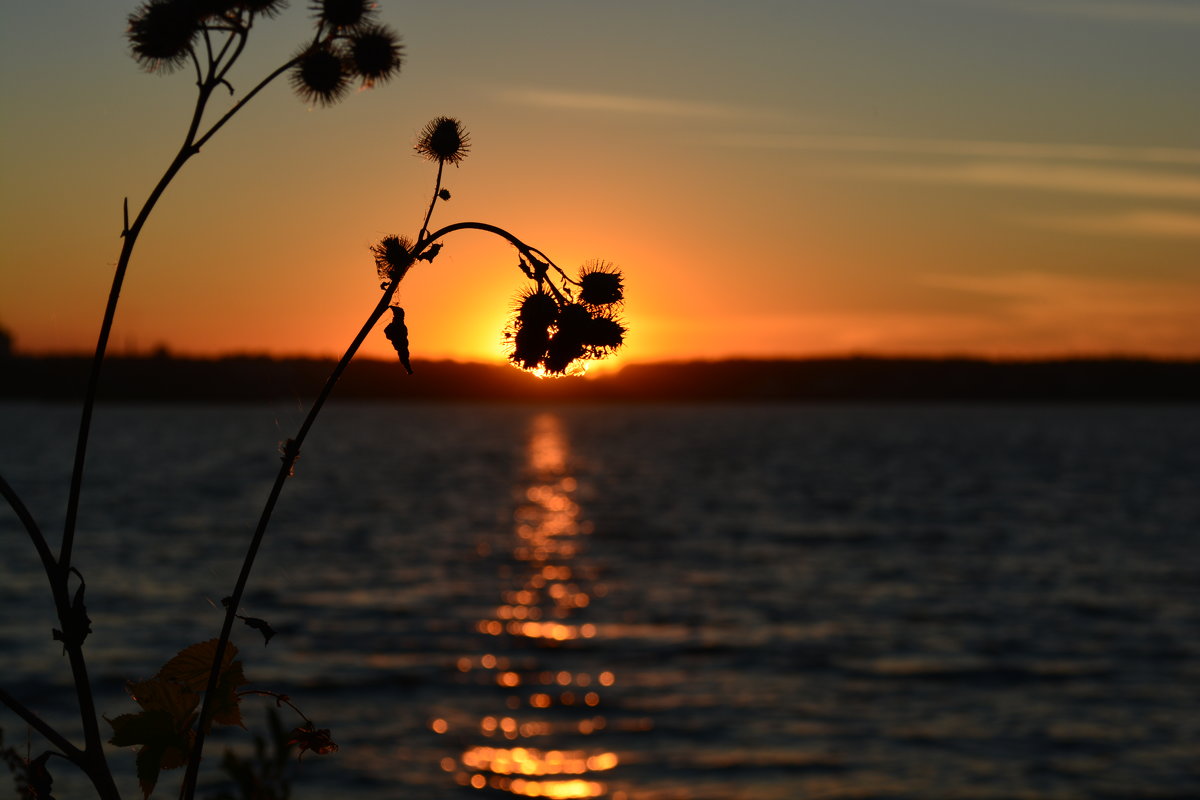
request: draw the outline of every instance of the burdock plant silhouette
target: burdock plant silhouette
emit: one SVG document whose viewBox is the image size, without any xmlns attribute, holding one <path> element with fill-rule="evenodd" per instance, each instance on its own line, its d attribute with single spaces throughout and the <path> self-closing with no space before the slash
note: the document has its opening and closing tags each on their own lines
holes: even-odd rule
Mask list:
<svg viewBox="0 0 1200 800">
<path fill-rule="evenodd" d="M 282 446 L 280 465 L 226 606 L 219 637 L 184 648 L 149 679 L 127 684 L 140 710 L 106 719 L 112 729 L 111 744 L 139 748 L 135 762 L 142 794 L 149 798 L 162 770 L 185 766 L 179 797 L 193 800 L 206 736 L 214 724 L 242 726 L 241 699 L 266 694 L 299 714 L 304 723 L 293 729 L 286 744 L 319 755 L 337 750 L 328 730 L 316 727 L 289 698 L 264 690 L 242 689 L 247 682 L 230 637 L 237 619 L 261 633 L 267 642 L 275 632 L 267 621 L 238 613 L 252 568 L 285 481 L 292 475 L 304 441 L 342 373 L 376 324 L 390 308 L 393 317 L 384 330 L 405 369 L 411 373 L 405 312 L 393 302 L 401 280 L 417 262 L 434 262 L 447 235 L 465 229 L 487 231 L 509 242 L 517 252 L 517 267 L 529 282 L 521 292 L 506 334 L 513 364 L 542 375 L 568 375 L 584 360 L 602 357 L 622 345 L 626 329 L 616 315 L 624 299 L 621 273 L 605 262 L 590 262 L 572 279 L 546 255 L 501 228 L 481 222 L 458 222 L 429 233 L 429 224 L 437 204 L 452 197 L 442 185 L 445 164 L 460 165 L 469 151 L 469 138 L 458 120 L 439 116 L 420 132 L 414 150 L 438 166 L 433 194 L 415 241 L 392 234 L 371 247 L 382 294 L 316 397 L 297 433 Z M 107 761 L 82 645 L 92 630 L 85 603 L 86 582 L 72 558 L 80 494 L 97 388 L 119 297 L 136 242 L 159 199 L 183 166 L 262 89 L 288 71 L 295 91 L 306 102 L 324 106 L 341 100 L 355 79 L 368 88 L 398 75 L 404 56 L 398 36 L 376 20 L 376 5 L 366 0 L 318 0 L 312 7 L 315 35 L 291 57 L 257 83 L 211 124 L 205 122 L 211 96 L 221 87 L 235 94 L 229 75 L 257 21 L 276 16 L 286 4 L 281 0 L 149 0 L 127 18 L 131 54 L 146 71 L 168 74 L 192 65 L 198 93 L 181 147 L 131 222 L 126 199 L 122 247 L 113 277 L 83 403 L 60 547 L 56 556 L 37 521 L 12 487 L 0 475 L 0 490 L 29 536 L 47 577 L 60 627 L 51 633 L 69 659 L 85 742 L 80 748 L 10 693 L 0 688 L 0 699 L 52 748 L 23 764 L 38 795 L 48 798 L 52 781 L 46 763 L 55 755 L 83 770 L 102 800 L 121 797 Z"/>
</svg>

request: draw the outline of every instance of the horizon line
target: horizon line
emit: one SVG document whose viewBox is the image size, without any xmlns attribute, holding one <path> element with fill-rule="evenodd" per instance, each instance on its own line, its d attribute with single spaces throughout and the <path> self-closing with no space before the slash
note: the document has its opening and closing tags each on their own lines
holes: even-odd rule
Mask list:
<svg viewBox="0 0 1200 800">
<path fill-rule="evenodd" d="M 1099 361 L 1140 361 L 1184 363 L 1200 362 L 1200 351 L 1193 354 L 1168 354 L 1139 351 L 1108 351 L 1045 353 L 997 353 L 961 351 L 941 352 L 865 351 L 832 351 L 824 353 L 768 354 L 733 354 L 722 356 L 673 357 L 637 359 L 610 366 L 601 361 L 593 362 L 602 365 L 599 371 L 605 374 L 615 373 L 629 366 L 716 364 L 732 362 L 798 362 L 872 360 L 895 361 L 974 361 L 994 363 L 1037 363 Z M 162 347 L 143 350 L 107 353 L 106 359 L 162 359 L 184 361 L 214 361 L 244 359 L 337 361 L 341 356 L 325 353 L 283 353 L 250 350 L 209 353 L 184 352 Z M 4 355 L 11 358 L 53 359 L 94 358 L 94 353 L 81 350 L 51 350 L 27 351 L 15 349 Z M 413 357 L 413 362 L 434 363 L 450 363 L 491 367 L 512 366 L 505 360 L 445 356 L 441 357 Z M 383 362 L 396 360 L 385 356 L 358 353 L 353 360 Z"/>
</svg>

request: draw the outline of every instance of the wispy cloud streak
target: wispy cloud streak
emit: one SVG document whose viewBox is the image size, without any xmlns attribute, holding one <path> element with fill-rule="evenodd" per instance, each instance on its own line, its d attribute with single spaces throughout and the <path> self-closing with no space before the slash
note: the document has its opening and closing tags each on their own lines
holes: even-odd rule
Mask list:
<svg viewBox="0 0 1200 800">
<path fill-rule="evenodd" d="M 1074 233 L 1105 236 L 1132 236 L 1171 239 L 1200 239 L 1200 214 L 1158 210 L 1135 210 L 1121 213 L 1102 215 L 1070 215 L 1033 218 L 1027 221 L 1031 226 Z"/>
<path fill-rule="evenodd" d="M 1186 200 L 1200 200 L 1200 177 L 1138 170 L 1026 162 L 979 162 L 946 166 L 886 166 L 857 168 L 853 171 L 872 177 L 923 182 L 1002 187 L 1113 196 Z"/>
<path fill-rule="evenodd" d="M 1200 4 L 1192 0 L 974 0 L 979 4 L 1028 14 L 1060 16 L 1118 22 L 1200 25 Z M 957 5 L 964 0 L 947 0 Z"/>
<path fill-rule="evenodd" d="M 615 94 L 558 91 L 534 89 L 509 89 L 501 92 L 502 99 L 524 105 L 552 109 L 590 112 L 687 118 L 728 118 L 747 115 L 747 110 L 727 105 L 703 103 Z"/>
<path fill-rule="evenodd" d="M 1035 159 L 1200 166 L 1200 149 L 1150 146 L 1124 146 L 1060 143 L 1014 142 L 986 140 L 923 139 L 849 135 L 841 136 L 794 134 L 737 134 L 720 137 L 719 142 L 730 147 L 796 150 L 1008 159 Z"/>
</svg>

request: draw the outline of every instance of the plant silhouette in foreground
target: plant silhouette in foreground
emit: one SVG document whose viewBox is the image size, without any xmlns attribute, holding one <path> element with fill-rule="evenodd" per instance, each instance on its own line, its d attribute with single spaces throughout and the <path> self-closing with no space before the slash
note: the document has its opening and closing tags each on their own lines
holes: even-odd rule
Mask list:
<svg viewBox="0 0 1200 800">
<path fill-rule="evenodd" d="M 230 638 L 237 619 L 262 634 L 266 643 L 275 633 L 267 621 L 238 613 L 252 568 L 283 486 L 294 470 L 302 445 L 342 373 L 376 324 L 390 308 L 392 317 L 384 330 L 404 367 L 411 373 L 404 310 L 393 302 L 401 280 L 417 262 L 434 262 L 448 235 L 460 230 L 481 230 L 501 237 L 517 250 L 517 266 L 526 279 L 506 333 L 513 364 L 545 376 L 573 373 L 581 362 L 606 355 L 622 345 L 626 329 L 615 314 L 624 300 L 622 274 L 605 262 L 590 262 L 573 279 L 542 252 L 501 228 L 481 222 L 457 222 L 430 233 L 429 224 L 437 204 L 451 199 L 442 182 L 444 167 L 461 163 L 469 151 L 469 138 L 457 120 L 439 116 L 420 133 L 415 151 L 438 166 L 433 194 L 416 239 L 388 235 L 370 248 L 383 292 L 316 397 L 297 433 L 282 446 L 280 466 L 248 547 L 231 596 L 224 599 L 225 613 L 219 637 L 184 648 L 150 678 L 126 685 L 139 710 L 105 718 L 111 728 L 110 744 L 138 748 L 135 760 L 143 796 L 153 793 L 162 770 L 186 767 L 178 796 L 193 800 L 205 741 L 213 725 L 243 725 L 240 703 L 246 696 L 267 695 L 298 713 L 304 723 L 293 728 L 283 746 L 323 755 L 337 749 L 327 729 L 319 728 L 284 695 L 244 687 L 248 681 Z M 55 755 L 84 771 L 102 800 L 121 797 L 108 765 L 83 650 L 92 625 L 85 605 L 86 583 L 72 553 L 90 426 L 101 371 L 121 289 L 136 242 L 160 196 L 186 162 L 253 97 L 276 78 L 290 71 L 293 88 L 307 102 L 328 106 L 341 98 L 355 79 L 370 87 L 397 75 L 404 55 L 397 36 L 375 20 L 375 5 L 365 0 L 320 0 L 314 4 L 315 33 L 311 41 L 255 85 L 207 128 L 204 115 L 213 93 L 222 86 L 234 93 L 228 76 L 257 20 L 275 16 L 285 6 L 281 0 L 149 0 L 129 17 L 128 39 L 135 59 L 150 72 L 169 73 L 193 65 L 197 89 L 196 104 L 181 147 L 131 223 L 126 205 L 123 242 L 99 335 L 82 410 L 59 554 L 54 554 L 42 529 L 16 492 L 0 476 L 0 490 L 28 534 L 46 573 L 60 626 L 51 632 L 70 662 L 84 738 L 80 748 L 15 697 L 0 688 L 0 699 L 52 748 L 19 764 L 35 797 L 50 797 L 52 780 L 46 764 Z M 232 755 L 223 764 L 243 784 L 257 780 L 252 769 Z"/>
</svg>

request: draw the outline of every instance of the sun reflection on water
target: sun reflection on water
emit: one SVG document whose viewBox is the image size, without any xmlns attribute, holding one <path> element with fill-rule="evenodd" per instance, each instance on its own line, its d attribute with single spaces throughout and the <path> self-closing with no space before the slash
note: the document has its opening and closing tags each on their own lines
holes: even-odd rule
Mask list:
<svg viewBox="0 0 1200 800">
<path fill-rule="evenodd" d="M 515 513 L 509 584 L 492 613 L 477 621 L 475 631 L 496 641 L 492 652 L 458 658 L 457 671 L 477 685 L 493 685 L 505 694 L 505 711 L 480 718 L 474 731 L 453 731 L 465 743 L 458 759 L 444 758 L 441 766 L 462 786 L 520 797 L 573 798 L 625 797 L 624 791 L 611 792 L 603 776 L 619 765 L 619 755 L 600 747 L 586 747 L 588 738 L 608 728 L 602 692 L 618 680 L 611 670 L 567 669 L 567 662 L 554 657 L 555 649 L 596 637 L 598 626 L 581 618 L 605 592 L 589 568 L 577 558 L 591 529 L 574 498 L 578 483 L 569 470 L 569 449 L 560 418 L 548 413 L 533 418 L 527 449 L 528 478 Z M 438 719 L 430 725 L 436 734 L 450 733 L 447 721 Z"/>
</svg>

